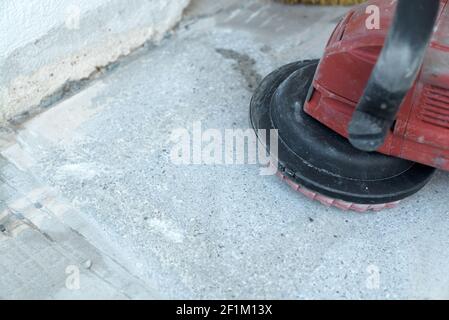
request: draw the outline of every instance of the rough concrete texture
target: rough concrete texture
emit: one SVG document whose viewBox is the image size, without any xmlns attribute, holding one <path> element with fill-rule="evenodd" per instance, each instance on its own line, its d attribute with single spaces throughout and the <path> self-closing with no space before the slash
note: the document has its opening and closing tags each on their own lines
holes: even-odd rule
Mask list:
<svg viewBox="0 0 449 320">
<path fill-rule="evenodd" d="M 114 272 L 106 266 L 109 285 L 132 298 L 154 294 L 159 298 L 374 298 L 449 298 L 449 250 L 448 192 L 444 192 L 449 181 L 447 173 L 439 173 L 426 188 L 394 209 L 375 214 L 345 213 L 310 201 L 294 192 L 274 176 L 261 177 L 257 166 L 247 165 L 234 166 L 206 165 L 175 166 L 170 159 L 170 133 L 179 127 L 191 130 L 194 122 L 202 121 L 203 128 L 248 128 L 248 104 L 256 83 L 261 77 L 277 67 L 293 60 L 319 57 L 334 25 L 347 8 L 302 7 L 286 7 L 267 1 L 198 1 L 190 7 L 184 20 L 172 38 L 164 40 L 161 45 L 122 65 L 89 87 L 24 124 L 3 142 L 2 196 L 6 209 L 23 215 L 36 226 L 26 233 L 11 234 L 7 223 L 1 240 L 0 263 L 9 273 L 0 272 L 0 284 L 8 281 L 11 292 L 0 285 L 0 297 L 54 297 L 56 287 L 65 292 L 61 268 L 53 270 L 51 277 L 43 278 L 40 273 L 27 273 L 18 279 L 15 268 L 22 262 L 14 253 L 19 243 L 31 256 L 35 251 L 26 236 L 42 237 L 48 242 L 43 247 L 65 243 L 73 245 L 86 240 L 93 248 L 93 252 L 81 251 L 82 259 L 70 263 L 77 264 L 89 259 L 94 267 L 102 260 L 100 252 L 115 257 L 113 267 L 124 266 L 127 280 L 118 281 Z M 52 208 L 42 199 L 33 215 L 25 215 L 22 208 L 13 205 L 16 192 L 22 194 L 34 204 L 36 190 L 49 190 L 53 202 L 67 204 L 66 210 Z M 78 296 L 115 297 L 98 284 L 102 277 L 96 277 L 93 283 L 81 281 Z M 51 222 L 38 223 L 45 213 L 56 218 L 65 230 L 57 230 Z M 123 283 L 135 283 L 131 279 L 139 279 L 140 287 L 133 296 Z M 54 284 L 52 290 L 36 290 L 42 281 Z M 57 262 L 66 265 L 67 259 L 56 256 Z M 45 266 L 49 263 L 45 259 L 38 264 Z"/>
<path fill-rule="evenodd" d="M 122 253 L 112 247 L 97 235 L 98 229 L 93 222 L 86 221 L 83 217 L 49 188 L 39 188 L 37 182 L 31 177 L 1 159 L 2 173 L 0 178 L 2 199 L 0 205 L 0 299 L 128 299 L 159 298 L 157 291 L 136 277 L 121 261 L 126 261 L 122 257 Z"/>
<path fill-rule="evenodd" d="M 22 17 L 27 11 L 30 20 L 45 21 L 56 11 L 69 15 L 58 18 L 59 24 L 40 37 L 16 49 L 6 57 L 0 56 L 0 125 L 24 113 L 46 106 L 63 95 L 79 82 L 93 78 L 109 66 L 142 46 L 160 41 L 169 30 L 178 23 L 189 0 L 158 0 L 146 1 L 134 0 L 130 1 L 108 0 L 90 10 L 83 10 L 82 3 L 79 3 L 79 12 L 64 12 L 60 1 L 53 3 L 42 2 L 37 6 L 43 10 L 24 11 L 14 5 L 10 11 L 17 9 Z M 5 30 L 0 30 L 2 34 L 15 34 L 8 30 L 11 26 L 0 24 Z M 1 52 L 7 52 L 15 42 L 2 42 L 6 49 Z M 26 23 L 16 24 L 12 28 L 27 27 Z M 17 30 L 17 34 L 27 34 L 26 30 Z M 75 11 L 78 7 L 71 3 Z M 14 15 L 15 11 L 8 13 Z"/>
</svg>

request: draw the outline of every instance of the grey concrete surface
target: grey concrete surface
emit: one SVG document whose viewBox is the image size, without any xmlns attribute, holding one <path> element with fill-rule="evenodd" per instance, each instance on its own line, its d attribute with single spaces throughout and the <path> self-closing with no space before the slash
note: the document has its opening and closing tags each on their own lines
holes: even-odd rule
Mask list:
<svg viewBox="0 0 449 320">
<path fill-rule="evenodd" d="M 289 298 L 293 299 L 368 298 L 449 298 L 449 243 L 448 174 L 440 172 L 424 190 L 393 209 L 374 214 L 345 213 L 310 201 L 294 192 L 275 177 L 262 177 L 256 165 L 174 165 L 170 158 L 170 133 L 179 128 L 192 129 L 193 123 L 201 121 L 204 129 L 248 129 L 248 105 L 256 82 L 276 67 L 294 60 L 319 57 L 333 26 L 346 8 L 286 7 L 267 1 L 198 1 L 188 9 L 183 22 L 171 38 L 118 68 L 89 87 L 27 122 L 3 140 L 2 196 L 5 207 L 11 209 L 15 193 L 21 193 L 33 203 L 36 190 L 50 190 L 52 202 L 67 204 L 47 209 L 49 203 L 39 200 L 38 212 L 26 218 L 35 225 L 34 232 L 54 238 L 54 227 L 41 221 L 38 213 L 47 210 L 70 232 L 58 232 L 60 241 L 78 242 L 68 236 L 73 232 L 92 245 L 97 255 L 82 250 L 81 260 L 70 263 L 83 265 L 88 258 L 94 267 L 103 254 L 114 258 L 112 267 L 100 265 L 108 276 L 109 291 L 95 285 L 102 277 L 88 285 L 81 281 L 75 296 L 118 297 L 117 291 L 129 298 L 144 297 L 169 298 Z M 9 273 L 0 273 L 0 283 L 7 281 L 14 290 L 14 297 L 54 297 L 52 290 L 36 290 L 36 283 L 47 281 L 63 287 L 66 275 L 54 271 L 59 280 L 42 278 L 37 274 L 27 274 L 30 280 L 19 287 L 15 278 L 9 276 L 21 259 L 11 255 L 17 243 L 33 252 L 32 244 L 27 244 L 26 233 L 10 235 L 6 229 L 0 253 L 0 264 L 9 268 Z M 12 293 L 0 285 L 0 297 L 8 298 Z M 117 281 L 115 269 L 123 266 L 122 277 Z M 141 284 L 132 291 L 125 284 Z"/>
</svg>

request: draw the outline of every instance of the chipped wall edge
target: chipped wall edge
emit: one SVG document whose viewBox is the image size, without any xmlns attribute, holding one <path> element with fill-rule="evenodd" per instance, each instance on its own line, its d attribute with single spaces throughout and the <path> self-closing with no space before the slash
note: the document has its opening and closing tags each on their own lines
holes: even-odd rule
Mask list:
<svg viewBox="0 0 449 320">
<path fill-rule="evenodd" d="M 15 118 L 33 111 L 64 93 L 72 84 L 91 78 L 100 71 L 130 54 L 147 43 L 158 42 L 181 20 L 184 9 L 188 6 L 190 0 L 154 0 L 150 1 L 132 0 L 128 1 L 114 0 L 109 0 L 105 5 L 81 15 L 75 25 L 71 27 L 65 23 L 51 30 L 41 38 L 18 49 L 8 56 L 0 60 L 0 126 L 4 126 Z"/>
</svg>

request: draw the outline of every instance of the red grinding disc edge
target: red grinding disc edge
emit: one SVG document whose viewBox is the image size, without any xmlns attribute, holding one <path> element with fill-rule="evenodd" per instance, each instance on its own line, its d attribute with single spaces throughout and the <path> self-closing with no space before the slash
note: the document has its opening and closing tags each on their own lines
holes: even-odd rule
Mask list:
<svg viewBox="0 0 449 320">
<path fill-rule="evenodd" d="M 352 203 L 341 200 L 331 198 L 307 189 L 296 183 L 278 171 L 277 176 L 287 183 L 290 187 L 296 191 L 301 193 L 311 200 L 318 201 L 327 207 L 335 207 L 344 211 L 352 211 L 360 213 L 365 213 L 371 211 L 379 212 L 385 209 L 390 209 L 395 207 L 401 202 L 399 201 L 389 203 L 372 205 L 368 204 L 365 205 Z"/>
</svg>

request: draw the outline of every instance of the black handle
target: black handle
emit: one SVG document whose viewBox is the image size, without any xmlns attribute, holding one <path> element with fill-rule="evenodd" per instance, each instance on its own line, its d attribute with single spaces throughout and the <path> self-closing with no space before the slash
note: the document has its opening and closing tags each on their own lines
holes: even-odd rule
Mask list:
<svg viewBox="0 0 449 320">
<path fill-rule="evenodd" d="M 439 10 L 439 0 L 399 0 L 392 25 L 390 29 L 383 49 L 371 75 L 363 95 L 353 115 L 349 128 L 349 140 L 357 148 L 364 151 L 375 151 L 383 145 L 396 117 L 403 100 L 415 81 L 422 65 L 426 50 L 429 45 Z"/>
</svg>

